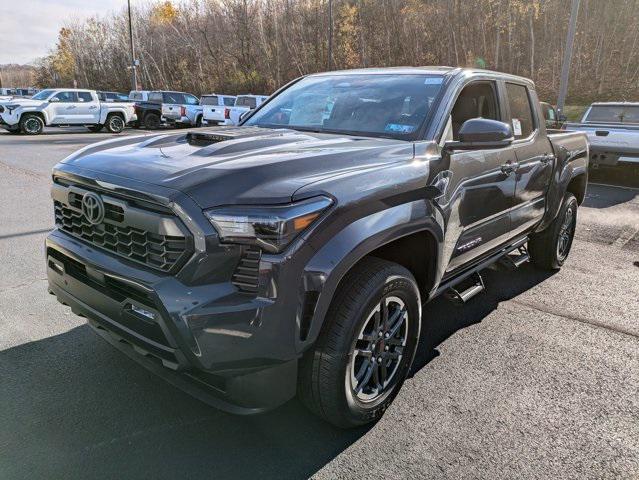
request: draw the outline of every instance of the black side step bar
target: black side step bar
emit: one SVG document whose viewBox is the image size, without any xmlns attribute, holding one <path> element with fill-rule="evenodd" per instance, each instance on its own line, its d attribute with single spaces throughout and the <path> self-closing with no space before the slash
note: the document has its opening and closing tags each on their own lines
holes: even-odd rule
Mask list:
<svg viewBox="0 0 639 480">
<path fill-rule="evenodd" d="M 510 253 L 525 246 L 529 236 L 525 236 L 506 247 L 496 252 L 474 266 L 456 276 L 441 283 L 433 296 L 433 298 L 441 294 L 447 290 L 457 285 L 477 273 L 491 265 Z"/>
</svg>

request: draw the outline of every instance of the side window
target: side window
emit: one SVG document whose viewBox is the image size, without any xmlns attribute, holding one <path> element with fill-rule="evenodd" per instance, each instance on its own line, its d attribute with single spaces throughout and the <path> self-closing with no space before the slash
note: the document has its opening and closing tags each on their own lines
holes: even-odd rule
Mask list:
<svg viewBox="0 0 639 480">
<path fill-rule="evenodd" d="M 506 90 L 510 112 L 510 119 L 515 139 L 525 138 L 531 135 L 535 128 L 534 123 L 532 110 L 527 88 L 522 85 L 507 83 Z"/>
<path fill-rule="evenodd" d="M 501 120 L 497 100 L 495 83 L 488 81 L 481 81 L 472 83 L 463 88 L 456 101 L 451 112 L 451 117 L 453 140 L 458 140 L 459 131 L 464 122 L 470 119 L 477 118 L 484 118 L 496 120 Z"/>
<path fill-rule="evenodd" d="M 71 103 L 76 101 L 76 97 L 75 92 L 60 92 L 53 97 L 51 98 L 57 98 L 60 103 Z"/>
<path fill-rule="evenodd" d="M 93 100 L 93 98 L 90 92 L 79 92 L 77 93 L 78 97 L 78 101 L 81 102 L 92 102 Z M 108 99 L 108 94 L 107 97 Z"/>
<path fill-rule="evenodd" d="M 148 97 L 148 101 L 152 103 L 163 103 L 163 98 L 162 93 L 158 92 L 151 92 Z"/>
</svg>

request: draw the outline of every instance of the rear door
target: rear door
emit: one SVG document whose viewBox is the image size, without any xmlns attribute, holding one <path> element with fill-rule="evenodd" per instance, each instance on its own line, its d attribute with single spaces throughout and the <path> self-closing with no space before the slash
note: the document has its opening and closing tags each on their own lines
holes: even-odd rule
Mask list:
<svg viewBox="0 0 639 480">
<path fill-rule="evenodd" d="M 508 120 L 511 124 L 515 140 L 512 145 L 516 156 L 517 166 L 515 171 L 516 183 L 513 207 L 511 217 L 513 236 L 522 233 L 534 227 L 543 217 L 546 206 L 546 192 L 551 180 L 554 158 L 552 147 L 547 137 L 545 125 L 539 108 L 534 108 L 539 104 L 535 92 L 529 85 L 512 82 L 504 82 L 504 93 L 508 110 Z"/>
<path fill-rule="evenodd" d="M 452 174 L 448 190 L 451 196 L 443 207 L 449 216 L 445 245 L 445 253 L 449 259 L 447 274 L 481 257 L 506 242 L 510 236 L 510 210 L 512 206 L 516 180 L 514 174 L 504 172 L 504 166 L 515 162 L 515 154 L 510 146 L 487 150 L 455 150 L 450 153 L 448 169 Z M 501 121 L 505 121 L 506 109 L 500 96 L 497 82 L 492 80 L 477 80 L 466 85 L 458 96 L 451 112 L 447 139 L 458 140 L 459 130 L 465 121 L 480 117 Z"/>
</svg>

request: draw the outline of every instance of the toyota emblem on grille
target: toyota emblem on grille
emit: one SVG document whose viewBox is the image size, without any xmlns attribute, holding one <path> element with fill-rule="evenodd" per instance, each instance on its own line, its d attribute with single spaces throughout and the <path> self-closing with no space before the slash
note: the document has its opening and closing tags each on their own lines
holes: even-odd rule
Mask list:
<svg viewBox="0 0 639 480">
<path fill-rule="evenodd" d="M 101 198 L 93 192 L 86 192 L 82 199 L 82 212 L 88 221 L 92 224 L 98 224 L 103 221 L 105 213 L 104 204 Z"/>
</svg>

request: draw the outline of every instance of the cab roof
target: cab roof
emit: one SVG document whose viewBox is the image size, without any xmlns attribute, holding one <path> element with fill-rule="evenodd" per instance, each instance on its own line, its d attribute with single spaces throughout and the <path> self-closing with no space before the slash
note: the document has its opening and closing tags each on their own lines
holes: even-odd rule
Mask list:
<svg viewBox="0 0 639 480">
<path fill-rule="evenodd" d="M 430 74 L 434 75 L 455 76 L 464 76 L 477 75 L 493 77 L 499 79 L 510 80 L 528 84 L 534 86 L 533 82 L 528 78 L 501 72 L 483 69 L 442 66 L 418 66 L 414 67 L 408 66 L 401 66 L 399 67 L 383 67 L 342 70 L 323 72 L 312 74 L 309 76 L 338 75 L 360 74 L 377 75 L 386 74 L 409 75 Z"/>
</svg>

